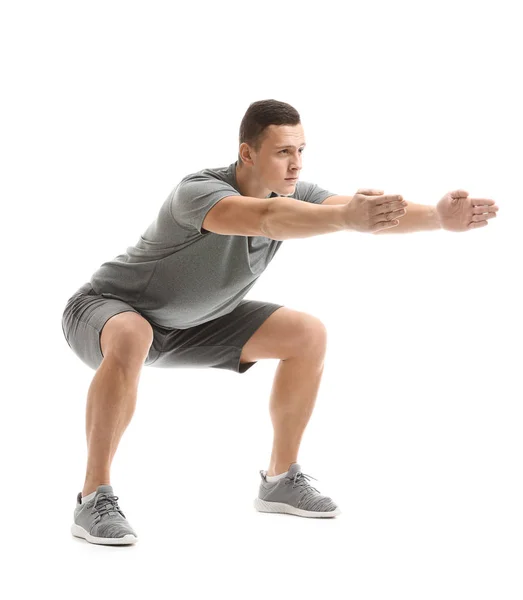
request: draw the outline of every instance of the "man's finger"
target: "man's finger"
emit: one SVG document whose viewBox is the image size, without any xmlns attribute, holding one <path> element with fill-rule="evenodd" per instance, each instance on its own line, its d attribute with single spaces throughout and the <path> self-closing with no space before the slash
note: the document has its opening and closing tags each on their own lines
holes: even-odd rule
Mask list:
<svg viewBox="0 0 523 600">
<path fill-rule="evenodd" d="M 469 223 L 468 228 L 469 229 L 474 229 L 486 226 L 489 224 L 485 221 L 481 221 L 479 222 L 473 222 Z"/>
<path fill-rule="evenodd" d="M 460 189 L 450 192 L 450 195 L 454 198 L 464 198 L 468 196 L 468 192 L 464 190 Z"/>
<path fill-rule="evenodd" d="M 373 189 L 367 188 L 360 188 L 362 189 L 358 189 L 357 193 L 365 195 L 381 195 L 385 192 L 382 190 Z"/>
<path fill-rule="evenodd" d="M 471 201 L 473 206 L 491 206 L 495 204 L 495 201 L 490 199 L 476 198 L 470 198 L 469 200 Z"/>
<path fill-rule="evenodd" d="M 499 209 L 499 207 L 491 205 L 475 205 L 473 209 L 473 214 L 477 214 L 475 215 L 486 213 L 496 213 Z"/>
<path fill-rule="evenodd" d="M 403 197 L 400 195 L 384 195 L 372 199 L 375 201 L 375 206 L 379 206 L 385 203 L 389 202 L 402 201 Z"/>
<path fill-rule="evenodd" d="M 479 222 L 496 217 L 496 213 L 489 213 L 485 214 L 477 214 L 472 216 L 471 219 L 474 222 Z"/>
<path fill-rule="evenodd" d="M 394 221 L 389 221 L 385 222 L 381 221 L 373 225 L 370 230 L 372 233 L 385 229 L 391 228 L 398 225 L 400 221 L 396 220 L 392 220 Z"/>
<path fill-rule="evenodd" d="M 386 203 L 375 207 L 373 213 L 376 216 L 381 214 L 385 214 L 388 212 L 392 212 L 406 208 L 403 202 L 396 201 L 391 203 Z"/>
</svg>

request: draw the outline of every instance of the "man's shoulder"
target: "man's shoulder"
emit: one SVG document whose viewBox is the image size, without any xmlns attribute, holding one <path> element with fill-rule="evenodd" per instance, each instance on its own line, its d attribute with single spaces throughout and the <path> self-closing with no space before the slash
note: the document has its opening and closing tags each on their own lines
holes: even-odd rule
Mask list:
<svg viewBox="0 0 523 600">
<path fill-rule="evenodd" d="M 175 186 L 170 195 L 171 200 L 176 204 L 190 200 L 192 201 L 197 198 L 203 199 L 214 198 L 218 194 L 222 194 L 225 192 L 229 195 L 233 195 L 238 194 L 233 168 L 234 164 L 227 166 L 206 168 L 196 171 L 185 176 Z"/>
<path fill-rule="evenodd" d="M 230 164 L 229 166 L 215 167 L 209 167 L 196 171 L 185 176 L 181 179 L 180 184 L 185 182 L 192 181 L 215 180 L 219 180 L 229 182 L 230 168 Z"/>
</svg>

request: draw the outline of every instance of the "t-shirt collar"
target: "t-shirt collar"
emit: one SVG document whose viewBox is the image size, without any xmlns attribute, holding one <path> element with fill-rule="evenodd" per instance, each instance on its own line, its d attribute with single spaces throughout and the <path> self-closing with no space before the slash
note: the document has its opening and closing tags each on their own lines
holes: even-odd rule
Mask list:
<svg viewBox="0 0 523 600">
<path fill-rule="evenodd" d="M 235 162 L 230 165 L 229 169 L 231 181 L 233 182 L 233 187 L 237 190 L 239 191 L 238 182 L 237 183 L 236 172 L 236 168 L 238 163 L 237 159 Z M 269 196 L 266 197 L 268 198 L 275 197 L 278 195 L 274 192 L 271 192 Z"/>
</svg>

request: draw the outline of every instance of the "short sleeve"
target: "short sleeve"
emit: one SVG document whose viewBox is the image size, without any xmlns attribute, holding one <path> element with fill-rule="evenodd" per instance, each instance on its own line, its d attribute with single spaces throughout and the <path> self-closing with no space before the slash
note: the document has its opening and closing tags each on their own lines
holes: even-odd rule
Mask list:
<svg viewBox="0 0 523 600">
<path fill-rule="evenodd" d="M 303 181 L 298 181 L 296 186 L 295 197 L 300 200 L 317 204 L 321 204 L 325 199 L 336 194 L 318 186 L 317 184 Z"/>
<path fill-rule="evenodd" d="M 225 197 L 229 196 L 240 195 L 238 191 L 225 181 L 203 175 L 193 175 L 188 179 L 183 179 L 173 192 L 170 205 L 171 215 L 178 224 L 186 229 L 195 230 L 204 235 L 210 232 L 202 230 L 202 224 L 209 210 L 218 202 Z"/>
</svg>

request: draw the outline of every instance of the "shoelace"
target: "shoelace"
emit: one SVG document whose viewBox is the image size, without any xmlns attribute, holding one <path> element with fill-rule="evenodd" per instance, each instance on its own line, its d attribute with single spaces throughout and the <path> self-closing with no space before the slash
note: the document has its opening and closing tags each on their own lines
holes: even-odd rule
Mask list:
<svg viewBox="0 0 523 600">
<path fill-rule="evenodd" d="M 100 520 L 104 514 L 107 514 L 111 511 L 116 511 L 122 515 L 125 519 L 125 516 L 121 510 L 117 502 L 119 498 L 114 495 L 100 494 L 97 498 L 95 505 L 93 507 L 93 511 L 97 513 Z"/>
<path fill-rule="evenodd" d="M 300 494 L 304 493 L 305 495 L 302 501 L 305 500 L 316 492 L 319 494 L 321 493 L 309 483 L 308 479 L 313 479 L 318 480 L 311 476 L 298 471 L 293 477 L 286 477 L 287 481 L 285 482 L 290 484 L 292 481 L 293 487 L 300 487 Z"/>
</svg>

